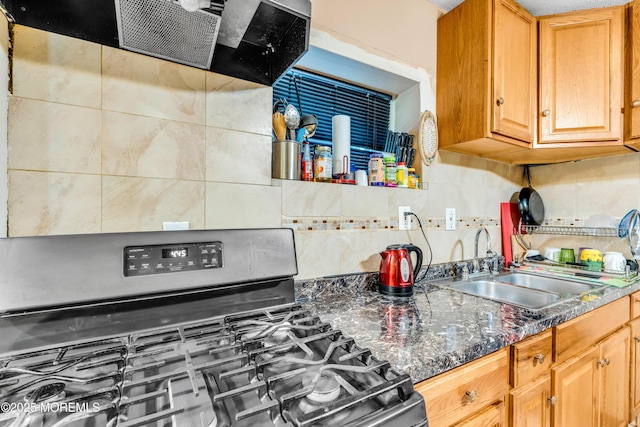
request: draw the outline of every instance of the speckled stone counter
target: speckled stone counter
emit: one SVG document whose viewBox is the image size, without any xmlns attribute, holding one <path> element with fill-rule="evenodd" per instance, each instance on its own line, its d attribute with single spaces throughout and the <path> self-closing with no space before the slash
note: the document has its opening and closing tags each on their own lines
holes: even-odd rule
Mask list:
<svg viewBox="0 0 640 427">
<path fill-rule="evenodd" d="M 553 307 L 535 312 L 454 291 L 446 287 L 446 281 L 434 280 L 456 271 L 458 266 L 435 266 L 429 276 L 419 281 L 412 298 L 393 298 L 380 295 L 377 291 L 377 274 L 367 274 L 324 279 L 296 283 L 296 299 L 308 310 L 355 340 L 360 348 L 369 348 L 378 359 L 388 360 L 392 366 L 408 373 L 416 383 L 478 358 L 623 297 L 640 289 L 638 282 L 624 288 L 605 287 L 594 301 L 585 302 L 576 298 Z"/>
</svg>

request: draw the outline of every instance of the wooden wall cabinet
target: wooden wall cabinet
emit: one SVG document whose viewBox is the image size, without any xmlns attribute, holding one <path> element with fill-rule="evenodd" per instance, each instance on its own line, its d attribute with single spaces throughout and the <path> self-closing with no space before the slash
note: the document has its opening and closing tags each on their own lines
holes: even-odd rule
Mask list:
<svg viewBox="0 0 640 427">
<path fill-rule="evenodd" d="M 628 30 L 626 35 L 628 48 L 627 55 L 627 71 L 625 84 L 626 88 L 625 92 L 626 96 L 625 103 L 625 140 L 627 144 L 635 149 L 640 150 L 640 0 L 635 0 L 628 5 L 627 28 Z"/>
<path fill-rule="evenodd" d="M 541 164 L 583 159 L 631 152 L 623 143 L 625 8 L 621 6 L 583 11 L 541 18 L 538 32 L 538 20 L 512 0 L 466 0 L 438 20 L 436 111 L 438 123 L 440 149 L 479 156 L 515 164 Z"/>
<path fill-rule="evenodd" d="M 438 20 L 436 111 L 438 116 L 439 146 L 443 148 L 464 153 L 486 155 L 496 152 L 520 150 L 531 147 L 535 137 L 537 100 L 537 38 L 536 19 L 512 0 L 466 0 Z"/>
<path fill-rule="evenodd" d="M 624 6 L 574 12 L 540 18 L 539 23 L 540 137 L 537 145 L 548 146 L 571 143 L 603 143 L 608 140 L 621 145 L 623 136 L 624 52 Z"/>
</svg>

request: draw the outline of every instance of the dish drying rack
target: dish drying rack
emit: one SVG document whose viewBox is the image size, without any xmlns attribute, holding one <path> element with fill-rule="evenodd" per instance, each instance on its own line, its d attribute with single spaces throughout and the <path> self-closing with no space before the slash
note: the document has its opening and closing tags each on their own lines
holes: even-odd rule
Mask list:
<svg viewBox="0 0 640 427">
<path fill-rule="evenodd" d="M 631 271 L 628 273 L 612 273 L 601 271 L 592 271 L 582 267 L 573 266 L 548 260 L 544 261 L 523 260 L 521 265 L 525 266 L 532 267 L 544 270 L 551 275 L 555 272 L 574 276 L 576 278 L 589 278 L 601 281 L 605 281 L 608 279 L 618 279 L 630 283 L 636 281 L 638 278 L 638 271 Z"/>
<path fill-rule="evenodd" d="M 611 227 L 593 227 L 542 225 L 538 226 L 528 225 L 519 225 L 519 234 L 537 234 L 560 235 L 582 236 L 601 237 L 619 237 L 619 229 Z"/>
</svg>

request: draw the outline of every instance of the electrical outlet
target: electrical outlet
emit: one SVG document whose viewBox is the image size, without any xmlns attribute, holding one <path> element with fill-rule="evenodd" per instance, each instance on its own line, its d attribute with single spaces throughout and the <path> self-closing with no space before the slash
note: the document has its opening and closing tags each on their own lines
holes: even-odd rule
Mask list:
<svg viewBox="0 0 640 427">
<path fill-rule="evenodd" d="M 189 221 L 169 222 L 164 221 L 166 222 L 163 222 L 163 231 L 168 231 L 185 230 L 189 230 Z"/>
<path fill-rule="evenodd" d="M 407 206 L 401 206 L 398 208 L 399 214 L 399 220 L 398 222 L 399 226 L 399 230 L 410 230 L 411 228 L 411 220 L 410 215 L 405 215 L 405 213 L 411 212 L 411 208 Z"/>
<path fill-rule="evenodd" d="M 445 229 L 448 230 L 455 230 L 456 228 L 456 212 L 455 208 L 446 208 L 446 225 Z"/>
</svg>

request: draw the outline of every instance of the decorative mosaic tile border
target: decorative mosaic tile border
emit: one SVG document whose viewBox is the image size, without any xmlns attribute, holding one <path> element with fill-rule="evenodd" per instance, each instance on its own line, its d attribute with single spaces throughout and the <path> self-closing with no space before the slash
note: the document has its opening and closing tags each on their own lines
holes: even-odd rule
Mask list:
<svg viewBox="0 0 640 427">
<path fill-rule="evenodd" d="M 290 228 L 296 231 L 327 231 L 350 230 L 375 230 L 398 229 L 398 219 L 386 217 L 374 217 L 370 218 L 356 217 L 352 218 L 346 217 L 283 217 L 282 222 L 282 226 L 286 228 Z M 457 218 L 457 228 L 469 228 L 493 226 L 499 226 L 500 222 L 498 219 L 473 217 L 474 218 Z M 423 227 L 427 229 L 445 229 L 445 217 L 440 218 L 435 218 L 421 219 Z M 415 218 L 412 219 L 417 228 Z"/>
<path fill-rule="evenodd" d="M 350 230 L 398 230 L 398 219 L 386 217 L 282 217 L 282 227 L 290 228 L 296 231 L 327 231 Z M 501 223 L 498 218 L 475 217 L 457 218 L 457 228 L 499 227 Z M 544 221 L 544 226 L 585 227 L 587 219 L 575 218 L 549 218 Z M 433 218 L 421 218 L 422 224 L 425 229 L 440 230 L 445 230 L 445 217 L 435 217 Z M 416 219 L 412 218 L 413 223 L 417 227 Z M 620 219 L 615 217 L 616 224 Z"/>
</svg>

